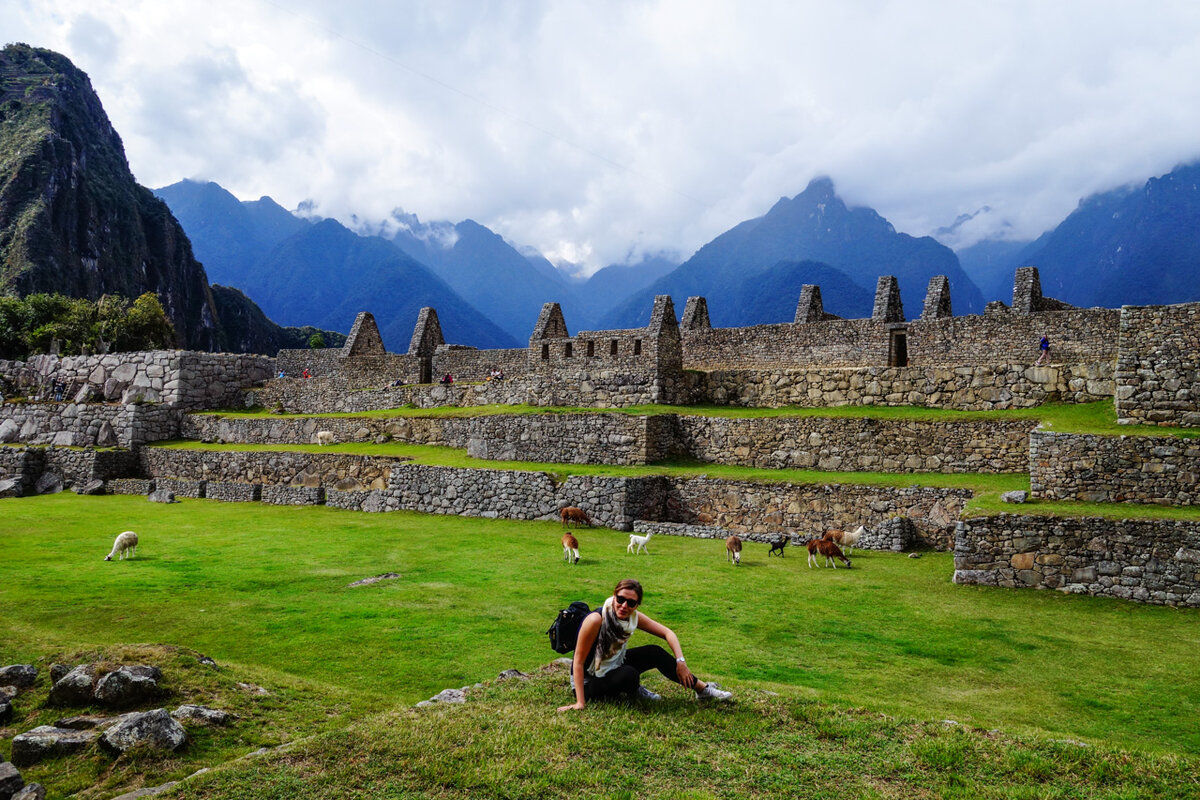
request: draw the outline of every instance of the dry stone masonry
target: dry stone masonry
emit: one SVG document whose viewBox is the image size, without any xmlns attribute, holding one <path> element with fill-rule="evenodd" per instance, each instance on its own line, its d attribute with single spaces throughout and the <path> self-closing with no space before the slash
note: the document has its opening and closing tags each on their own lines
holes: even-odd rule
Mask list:
<svg viewBox="0 0 1200 800">
<path fill-rule="evenodd" d="M 1165 436 L 1107 436 L 1059 433 L 1039 430 L 1030 436 L 1031 489 L 1034 497 L 1055 500 L 1075 500 L 1089 502 L 1125 502 L 1183 506 L 1200 504 L 1200 438 L 1181 438 Z"/>
</svg>

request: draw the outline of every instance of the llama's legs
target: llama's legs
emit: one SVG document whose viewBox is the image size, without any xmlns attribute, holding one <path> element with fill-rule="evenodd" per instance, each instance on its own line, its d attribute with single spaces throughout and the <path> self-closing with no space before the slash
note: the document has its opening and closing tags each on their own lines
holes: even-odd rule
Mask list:
<svg viewBox="0 0 1200 800">
<path fill-rule="evenodd" d="M 574 563 L 578 563 L 580 559 L 578 549 L 572 549 L 572 553 L 574 557 Z"/>
</svg>

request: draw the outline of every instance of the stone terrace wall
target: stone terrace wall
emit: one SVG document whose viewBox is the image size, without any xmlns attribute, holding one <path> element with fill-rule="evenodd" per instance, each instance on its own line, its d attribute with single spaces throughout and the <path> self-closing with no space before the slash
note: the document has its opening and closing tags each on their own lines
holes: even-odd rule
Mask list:
<svg viewBox="0 0 1200 800">
<path fill-rule="evenodd" d="M 529 373 L 529 363 L 530 351 L 526 348 L 484 350 L 442 345 L 437 348 L 432 359 L 432 380 L 436 382 L 442 376 L 449 372 L 458 381 L 484 381 L 492 369 L 501 369 L 509 380 Z"/>
<path fill-rule="evenodd" d="M 421 379 L 421 358 L 412 355 L 388 353 L 359 355 L 344 357 L 342 348 L 280 350 L 277 356 L 277 372 L 282 369 L 287 379 L 301 379 L 305 368 L 315 378 L 329 378 L 342 381 L 351 389 L 386 387 L 397 381 L 403 384 L 419 383 Z"/>
<path fill-rule="evenodd" d="M 684 369 L 693 370 L 766 369 L 789 369 L 813 367 L 853 367 L 887 365 L 889 355 L 889 323 L 868 319 L 853 319 L 805 323 L 785 323 L 732 328 L 705 328 L 681 330 Z"/>
<path fill-rule="evenodd" d="M 691 403 L 754 407 L 872 405 L 909 405 L 966 410 L 985 410 L 1034 407 L 1052 399 L 1070 402 L 1092 402 L 1113 397 L 1113 365 L 1107 361 L 1096 363 L 1035 367 L 1025 364 L 949 367 L 889 367 L 713 371 L 687 373 Z"/>
<path fill-rule="evenodd" d="M 1051 344 L 1050 361 L 1054 364 L 1075 364 L 1110 361 L 1116 358 L 1120 312 L 1114 309 L 1092 308 L 1022 314 L 1010 309 L 990 311 L 982 315 L 917 320 L 910 323 L 907 339 L 909 363 L 914 366 L 1018 363 L 1028 367 L 1039 357 L 1038 345 L 1042 335 L 1048 335 Z"/>
<path fill-rule="evenodd" d="M 1200 524 L 1185 521 L 1078 518 L 1063 519 L 1003 514 L 992 517 L 971 519 L 960 524 L 955 536 L 955 583 L 998 586 L 1045 588 L 1167 605 L 1200 607 Z"/>
<path fill-rule="evenodd" d="M 1126 306 L 1121 309 L 1120 340 L 1117 370 L 1116 408 L 1119 423 L 1147 423 L 1163 425 L 1200 426 L 1200 302 L 1168 306 Z"/>
<path fill-rule="evenodd" d="M 667 417 L 614 414 L 583 414 L 565 415 L 554 414 L 534 416 L 489 416 L 470 419 L 468 455 L 489 460 L 598 464 L 642 465 L 669 457 L 676 448 L 674 419 Z"/>
<path fill-rule="evenodd" d="M 45 398 L 54 380 L 66 381 L 68 387 L 63 399 L 152 402 L 183 409 L 235 407 L 243 405 L 246 390 L 272 376 L 276 360 L 264 356 L 184 351 L 146 351 L 141 352 L 59 358 L 55 356 L 34 356 L 27 363 L 0 361 L 0 375 L 16 386 L 34 390 Z"/>
<path fill-rule="evenodd" d="M 1105 436 L 1035 431 L 1030 438 L 1031 489 L 1034 497 L 1058 500 L 1076 500 L 1090 502 L 1120 502 L 1189 505 L 1200 503 L 1200 439 L 1163 436 Z"/>
<path fill-rule="evenodd" d="M 101 451 L 54 448 L 29 448 L 0 446 L 0 479 L 16 478 L 21 484 L 21 494 L 33 494 L 36 480 L 46 473 L 54 473 L 63 478 L 66 485 L 82 485 L 94 480 L 110 480 L 132 474 L 137 468 L 137 457 L 132 451 L 124 450 Z"/>
<path fill-rule="evenodd" d="M 747 419 L 689 416 L 677 418 L 678 451 L 701 461 L 775 469 L 813 469 L 836 471 L 1025 473 L 1029 466 L 1029 434 L 1037 422 L 1027 420 L 993 421 L 956 420 L 943 422 L 878 419 L 787 417 Z"/>
<path fill-rule="evenodd" d="M 150 442 L 178 437 L 180 413 L 174 409 L 158 405 L 115 405 L 49 402 L 45 403 L 8 403 L 0 406 L 0 441 L 84 447 L 133 447 Z"/>
<path fill-rule="evenodd" d="M 774 483 L 758 483 L 701 478 L 693 479 L 668 479 L 667 522 L 695 523 L 699 514 L 708 514 L 716 525 L 738 532 L 757 533 L 784 532 L 805 538 L 823 533 L 827 529 L 854 529 L 860 524 L 874 529 L 896 515 L 908 517 L 914 526 L 916 536 L 922 544 L 942 550 L 951 549 L 956 521 L 972 494 L 970 490 Z"/>
<path fill-rule="evenodd" d="M 356 413 L 405 407 L 432 408 L 447 406 L 516 405 L 528 403 L 530 398 L 525 384 L 514 379 L 479 384 L 413 385 L 370 390 L 352 390 L 346 380 L 337 378 L 314 378 L 309 380 L 277 379 L 248 394 L 247 403 L 270 409 L 281 408 L 288 413 Z"/>
<path fill-rule="evenodd" d="M 149 447 L 139 450 L 140 468 L 144 477 L 159 479 L 168 478 L 186 481 L 206 481 L 251 484 L 333 488 L 344 490 L 379 489 L 385 487 L 391 473 L 404 460 L 392 457 L 351 455 L 334 453 L 243 452 L 184 450 Z"/>
<path fill-rule="evenodd" d="M 180 437 L 222 443 L 274 444 L 318 444 L 316 435 L 319 430 L 332 432 L 336 442 L 362 442 L 375 441 L 382 437 L 400 442 L 466 448 L 470 439 L 470 418 L 374 418 L 370 417 L 232 418 L 209 414 L 191 414 L 182 420 Z"/>
</svg>

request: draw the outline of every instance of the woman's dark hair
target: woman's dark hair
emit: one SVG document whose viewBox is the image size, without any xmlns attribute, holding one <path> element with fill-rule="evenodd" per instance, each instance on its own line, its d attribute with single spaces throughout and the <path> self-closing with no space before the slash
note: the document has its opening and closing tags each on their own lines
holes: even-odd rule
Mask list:
<svg viewBox="0 0 1200 800">
<path fill-rule="evenodd" d="M 640 604 L 643 598 L 643 590 L 640 582 L 634 579 L 624 579 L 617 584 L 613 591 L 614 598 L 621 590 L 626 589 L 634 591 Z"/>
</svg>

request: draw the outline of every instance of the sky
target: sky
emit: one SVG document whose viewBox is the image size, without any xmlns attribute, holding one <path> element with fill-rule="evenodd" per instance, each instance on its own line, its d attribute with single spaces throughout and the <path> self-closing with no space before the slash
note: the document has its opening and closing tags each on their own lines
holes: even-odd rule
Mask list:
<svg viewBox="0 0 1200 800">
<path fill-rule="evenodd" d="M 196 0 L 2 0 L 2 38 L 60 51 L 90 75 L 139 182 L 154 189 L 185 178 L 215 181 L 245 201 L 268 194 L 287 209 L 305 207 L 359 229 L 375 229 L 400 209 L 425 221 L 475 219 L 511 241 L 587 271 L 664 252 L 683 258 L 738 222 L 763 215 L 780 197 L 799 194 L 813 177 L 830 176 L 847 204 L 872 206 L 900 231 L 920 237 L 985 208 L 944 242 L 955 248 L 988 237 L 1031 239 L 1057 224 L 1091 193 L 1137 183 L 1200 157 L 1200 2 L 1037 0 L 837 0 L 608 0 L 604 2 L 449 0 Z"/>
</svg>

